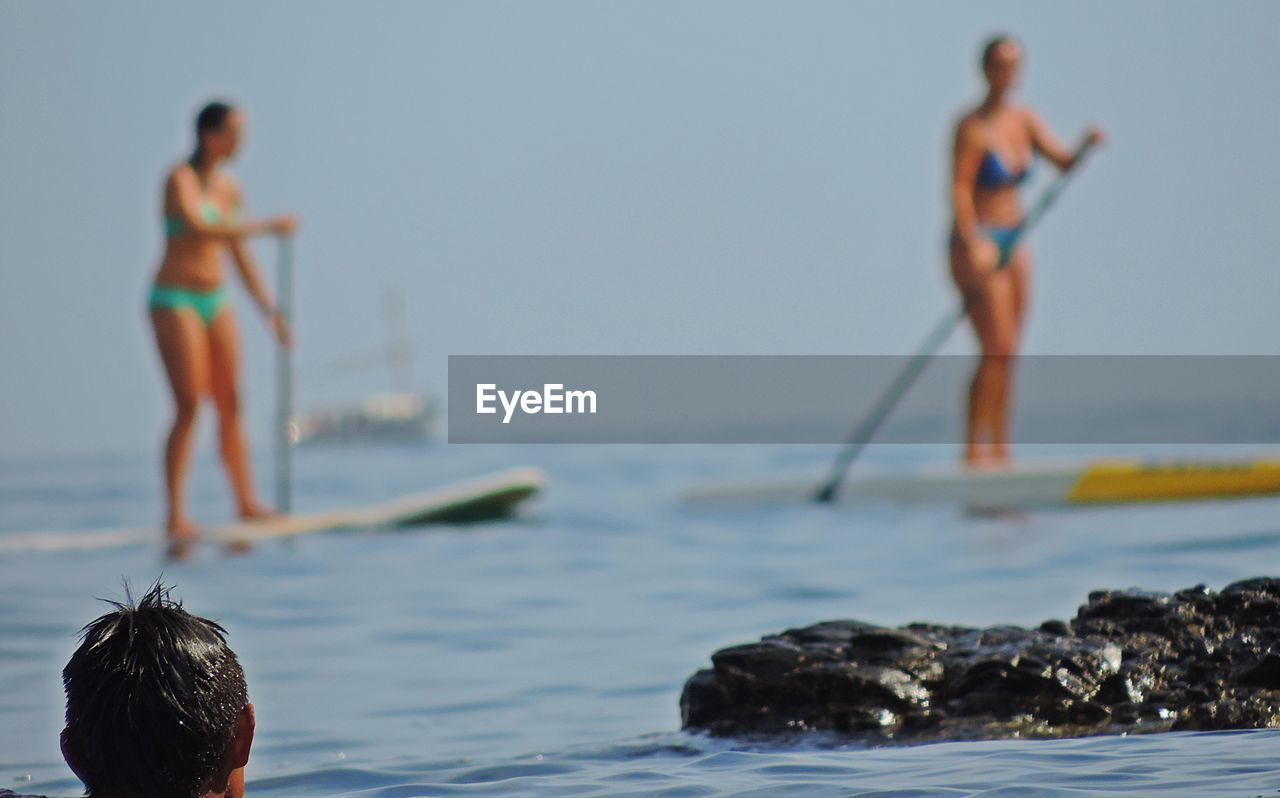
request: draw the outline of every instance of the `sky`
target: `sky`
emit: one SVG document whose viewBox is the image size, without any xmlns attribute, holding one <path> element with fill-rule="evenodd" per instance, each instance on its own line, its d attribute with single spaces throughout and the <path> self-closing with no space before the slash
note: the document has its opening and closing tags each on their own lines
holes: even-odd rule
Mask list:
<svg viewBox="0 0 1280 798">
<path fill-rule="evenodd" d="M 209 98 L 230 98 L 248 115 L 248 138 L 232 169 L 253 213 L 296 212 L 304 222 L 296 247 L 295 324 L 299 406 L 355 400 L 391 385 L 382 369 L 337 379 L 331 364 L 387 342 L 383 300 L 389 291 L 404 301 L 417 389 L 443 396 L 450 354 L 905 354 L 955 302 L 942 253 L 949 220 L 946 178 L 951 123 L 982 94 L 976 54 L 988 34 L 1010 31 L 1026 45 L 1026 72 L 1020 94 L 1070 144 L 1091 121 L 1111 136 L 1031 237 L 1037 268 L 1025 352 L 1040 354 L 1275 354 L 1279 338 L 1280 158 L 1277 154 L 1280 4 L 1269 2 L 788 2 L 601 0 L 542 2 L 255 2 L 98 4 L 5 0 L 0 16 L 0 454 L 149 450 L 158 445 L 171 413 L 143 303 L 161 252 L 160 185 L 166 170 L 190 151 L 192 115 Z M 265 447 L 273 408 L 273 350 L 265 328 L 242 290 L 232 292 L 241 326 L 244 394 L 254 438 Z M 269 284 L 274 282 L 275 244 L 253 244 Z M 950 342 L 947 352 L 973 351 L 967 333 Z M 1043 163 L 1028 199 L 1049 179 Z"/>
</svg>

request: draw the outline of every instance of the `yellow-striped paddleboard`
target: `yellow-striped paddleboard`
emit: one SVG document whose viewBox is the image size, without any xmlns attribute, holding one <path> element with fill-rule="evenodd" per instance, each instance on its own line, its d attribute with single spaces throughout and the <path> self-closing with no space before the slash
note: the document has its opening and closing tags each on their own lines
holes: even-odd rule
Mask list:
<svg viewBox="0 0 1280 798">
<path fill-rule="evenodd" d="M 412 527 L 430 524 L 459 524 L 502 518 L 512 515 L 520 503 L 540 491 L 547 482 L 546 474 L 537 468 L 523 467 L 370 506 L 297 514 L 258 521 L 234 523 L 206 530 L 199 540 L 232 545 L 251 544 L 263 540 L 338 530 Z M 60 551 L 80 549 L 96 549 L 165 542 L 164 532 L 154 529 L 108 529 L 97 530 L 0 533 L 0 554 L 22 551 Z"/>
<path fill-rule="evenodd" d="M 999 507 L 1015 507 L 1113 504 L 1139 502 L 1222 499 L 1280 493 L 1280 459 L 1150 461 L 1137 459 L 1106 459 L 1081 464 L 1047 463 L 1020 463 L 1000 469 L 969 469 L 954 467 L 903 474 L 886 473 L 851 477 L 842 485 L 837 500 L 841 502 L 951 503 Z M 811 501 L 822 480 L 815 478 L 808 481 L 777 482 L 700 487 L 685 494 L 686 501 L 696 504 L 762 505 Z"/>
</svg>

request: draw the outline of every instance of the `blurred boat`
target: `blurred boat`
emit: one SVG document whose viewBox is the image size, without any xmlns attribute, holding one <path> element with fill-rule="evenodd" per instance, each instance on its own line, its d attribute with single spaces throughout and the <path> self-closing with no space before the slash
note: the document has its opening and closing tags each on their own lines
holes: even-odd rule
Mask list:
<svg viewBox="0 0 1280 798">
<path fill-rule="evenodd" d="M 410 393 L 388 393 L 370 397 L 355 405 L 313 411 L 294 415 L 289 422 L 289 438 L 292 445 L 370 443 L 394 443 L 421 444 L 433 437 L 433 427 L 439 409 L 437 400 L 431 397 Z"/>
<path fill-rule="evenodd" d="M 392 391 L 376 394 L 355 403 L 313 409 L 291 415 L 288 425 L 288 436 L 292 445 L 327 444 L 421 444 L 433 438 L 435 420 L 439 414 L 440 402 L 433 397 L 418 393 L 412 389 L 412 344 L 405 321 L 404 301 L 400 292 L 388 290 L 384 293 L 383 311 L 389 337 L 385 345 L 349 354 L 331 362 L 309 375 L 305 382 L 312 384 L 385 368 L 389 373 Z"/>
</svg>

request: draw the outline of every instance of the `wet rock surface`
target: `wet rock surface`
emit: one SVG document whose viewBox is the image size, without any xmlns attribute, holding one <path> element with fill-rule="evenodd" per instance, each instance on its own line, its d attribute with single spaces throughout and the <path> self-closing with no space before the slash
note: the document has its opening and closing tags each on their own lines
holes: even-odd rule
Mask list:
<svg viewBox="0 0 1280 798">
<path fill-rule="evenodd" d="M 1071 622 L 1047 621 L 1037 628 L 997 627 L 982 629 L 920 624 L 889 629 L 855 621 L 830 621 L 765 637 L 760 642 L 726 648 L 712 655 L 712 666 L 687 680 L 681 700 L 684 728 L 718 735 L 753 736 L 825 731 L 884 743 L 1015 737 L 1057 737 L 1112 733 L 1280 727 L 1280 579 L 1258 578 L 1234 583 L 1215 593 L 1202 585 L 1169 595 L 1134 591 L 1094 591 Z"/>
</svg>

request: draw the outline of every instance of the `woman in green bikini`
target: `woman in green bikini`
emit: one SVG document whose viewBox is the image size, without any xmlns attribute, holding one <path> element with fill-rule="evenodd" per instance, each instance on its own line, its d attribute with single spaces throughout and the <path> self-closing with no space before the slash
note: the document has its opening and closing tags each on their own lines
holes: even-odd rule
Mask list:
<svg viewBox="0 0 1280 798">
<path fill-rule="evenodd" d="M 168 509 L 166 526 L 169 536 L 178 538 L 198 535 L 198 529 L 185 513 L 183 486 L 199 404 L 204 397 L 211 397 L 218 413 L 221 453 L 241 519 L 261 518 L 272 513 L 256 499 L 251 477 L 248 454 L 239 414 L 237 390 L 238 332 L 222 281 L 222 259 L 228 251 L 247 289 L 268 320 L 280 346 L 291 346 L 290 332 L 266 292 L 245 240 L 256 235 L 290 236 L 297 228 L 297 219 L 289 214 L 251 222 L 238 218 L 242 202 L 239 185 L 218 167 L 236 153 L 244 123 L 242 114 L 228 104 L 215 102 L 202 109 L 196 120 L 197 145 L 192 156 L 170 170 L 162 190 L 166 247 L 148 302 L 157 345 L 175 399 L 175 418 L 166 443 L 164 459 Z"/>
</svg>

